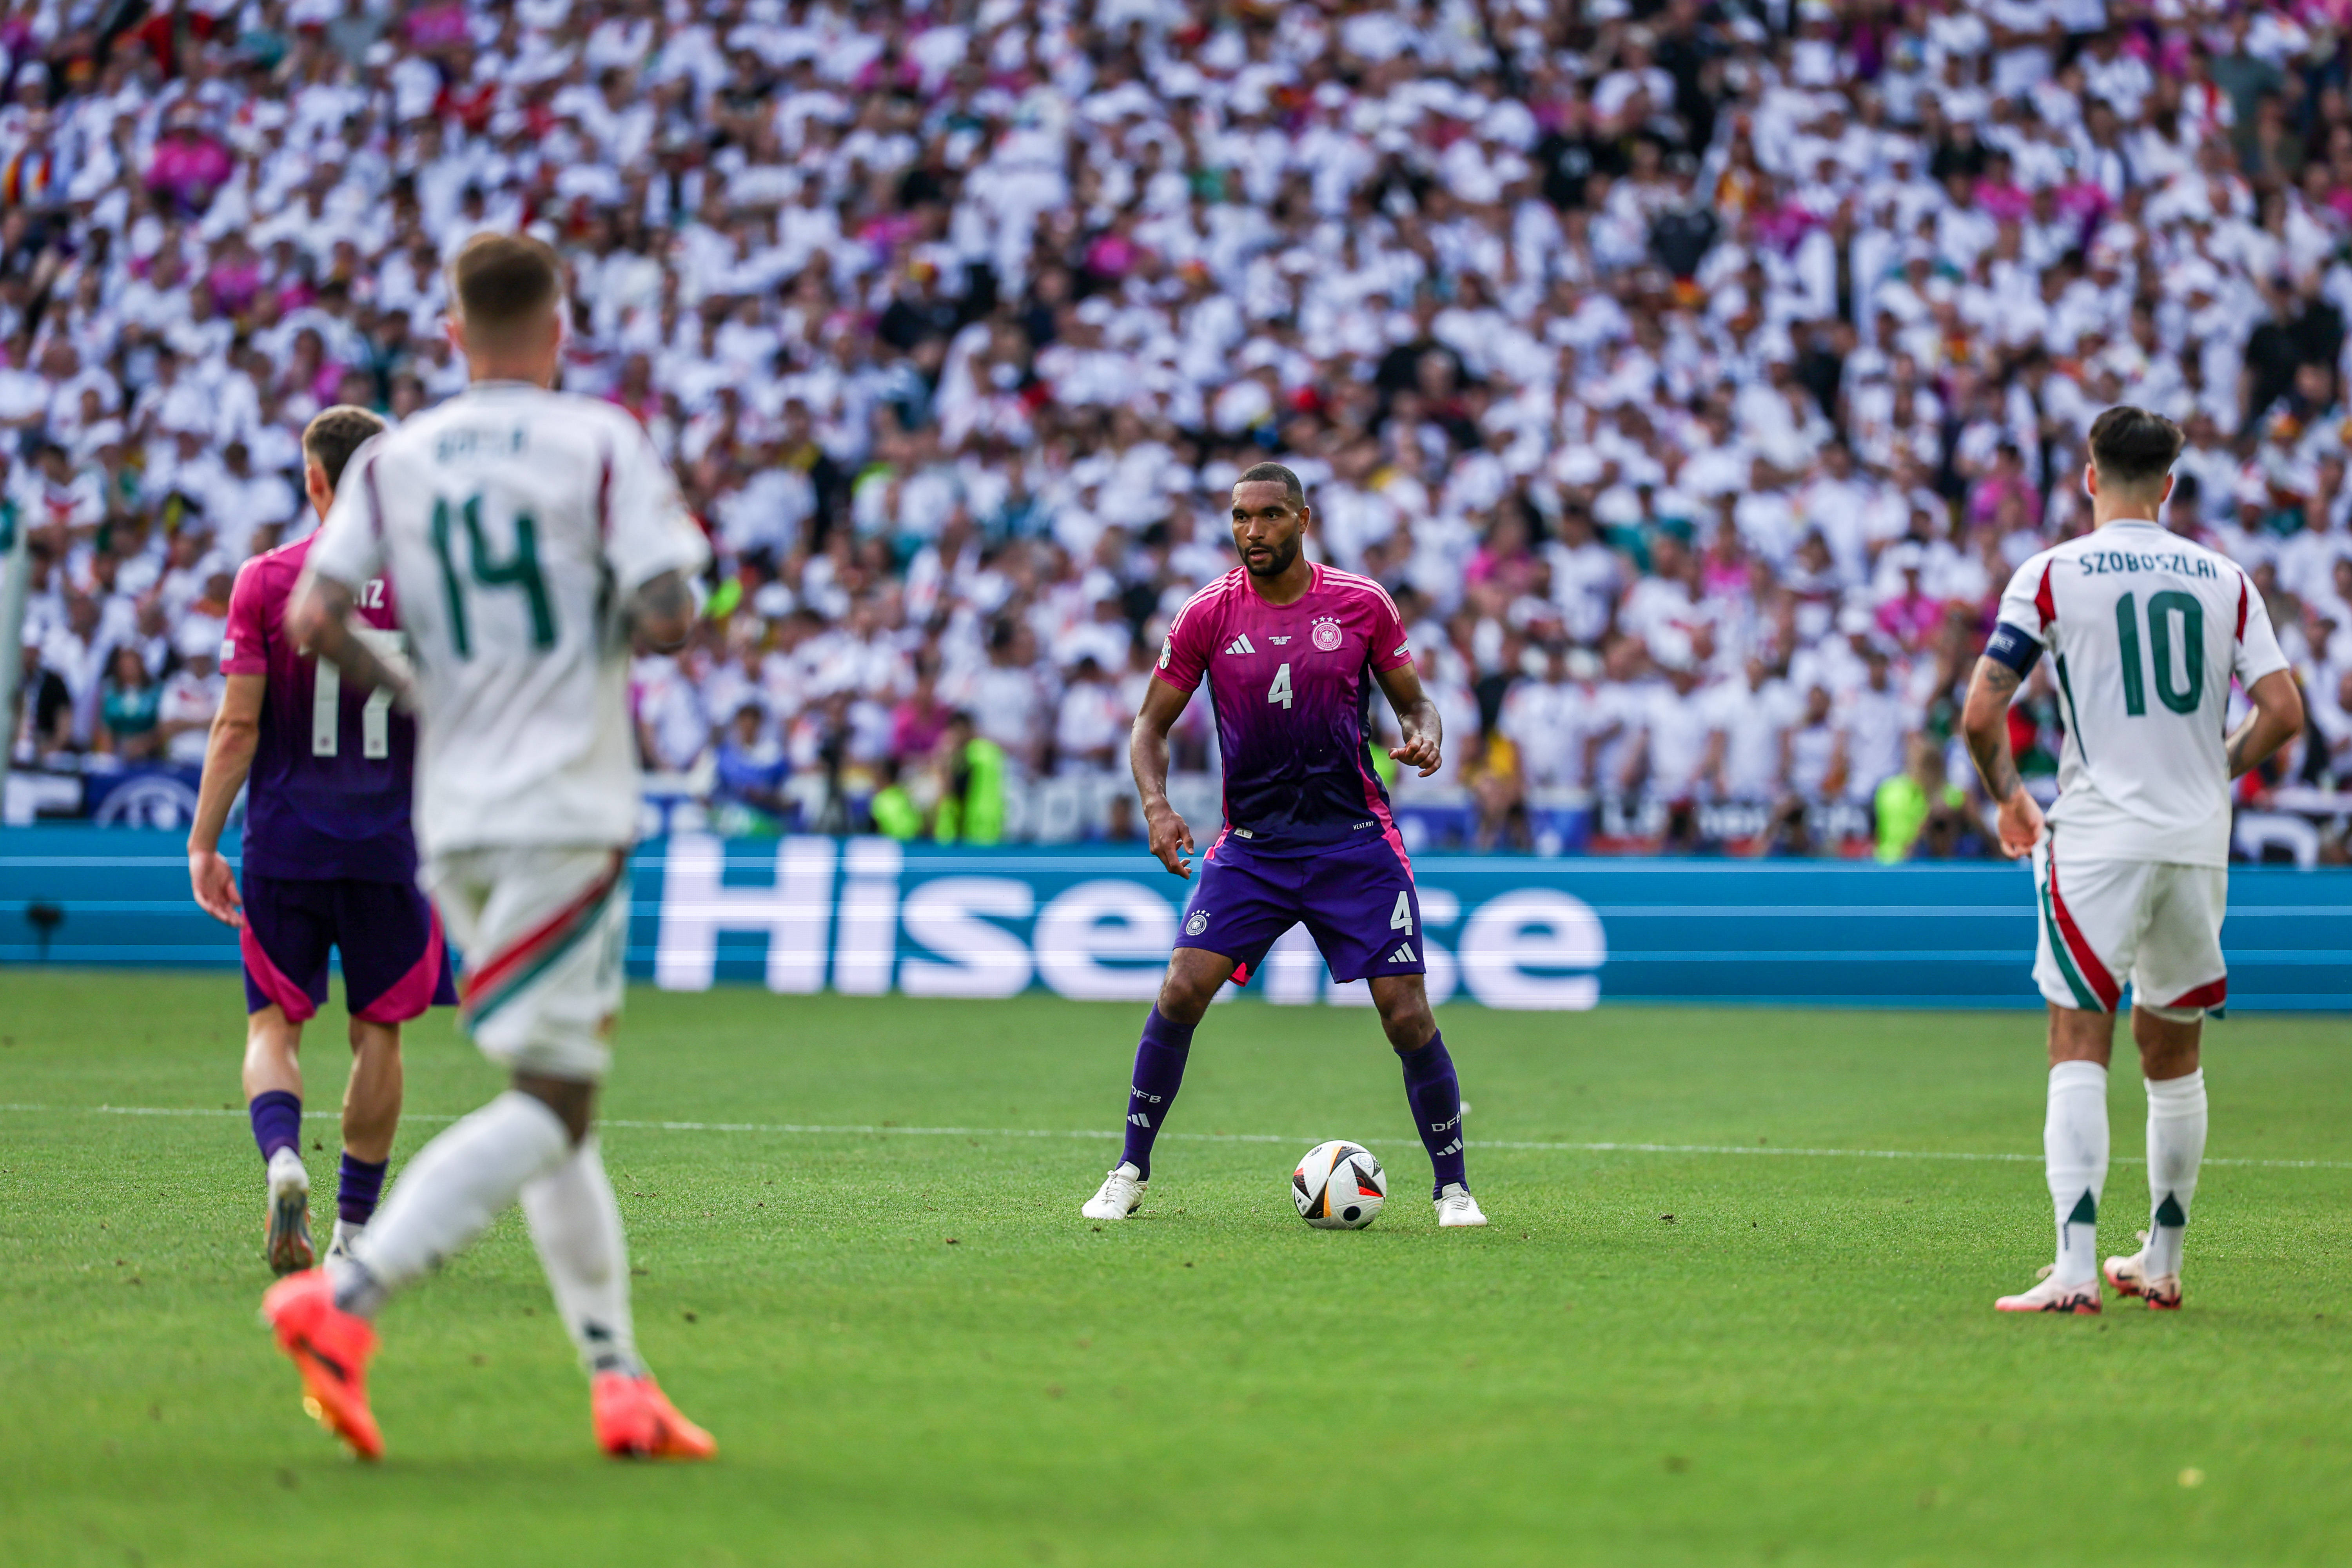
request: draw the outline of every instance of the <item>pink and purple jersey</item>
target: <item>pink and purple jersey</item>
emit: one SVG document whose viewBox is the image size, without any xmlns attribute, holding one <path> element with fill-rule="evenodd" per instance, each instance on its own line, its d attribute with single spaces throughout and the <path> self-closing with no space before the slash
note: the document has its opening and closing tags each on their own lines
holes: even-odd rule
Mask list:
<svg viewBox="0 0 2352 1568">
<path fill-rule="evenodd" d="M 388 697 L 342 682 L 336 670 L 297 650 L 283 626 L 287 606 L 315 534 L 254 558 L 240 569 L 232 593 L 220 660 L 224 674 L 267 676 L 257 744 L 250 773 L 242 856 L 246 869 L 278 879 L 411 882 L 417 868 L 411 813 L 415 726 L 410 718 L 392 710 Z M 388 582 L 374 578 L 358 590 L 357 622 L 389 641 L 396 636 L 397 619 Z"/>
<path fill-rule="evenodd" d="M 1256 842 L 1315 843 L 1368 834 L 1385 837 L 1392 826 L 1386 793 L 1373 769 L 1369 716 L 1376 676 L 1412 663 L 1411 649 L 1396 607 L 1384 589 L 1369 578 L 1316 563 L 1308 591 L 1292 605 L 1274 605 L 1258 595 L 1245 568 L 1235 568 L 1188 600 L 1171 626 L 1156 672 L 1158 679 L 1188 694 L 1207 678 L 1223 759 L 1225 820 L 1234 833 Z"/>
</svg>

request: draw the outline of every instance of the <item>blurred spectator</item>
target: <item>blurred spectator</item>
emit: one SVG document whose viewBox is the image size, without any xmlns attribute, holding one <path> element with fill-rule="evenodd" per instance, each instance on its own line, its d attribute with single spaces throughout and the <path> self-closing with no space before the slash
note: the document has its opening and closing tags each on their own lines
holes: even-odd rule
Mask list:
<svg viewBox="0 0 2352 1568">
<path fill-rule="evenodd" d="M 924 826 L 924 813 L 903 781 L 900 760 L 895 755 L 885 759 L 881 765 L 881 783 L 868 805 L 874 832 L 902 841 L 910 841 L 921 836 Z"/>
<path fill-rule="evenodd" d="M 1876 841 L 1875 858 L 1893 864 L 1916 855 L 1939 858 L 1953 854 L 1967 798 L 1964 791 L 1948 780 L 1942 752 L 1929 737 L 1918 733 L 1908 738 L 1906 771 L 1886 779 L 1875 791 Z"/>
<path fill-rule="evenodd" d="M 217 671 L 217 645 L 200 630 L 194 641 L 183 635 L 177 646 L 178 667 L 163 683 L 157 711 L 157 724 L 165 760 L 177 766 L 200 767 L 204 760 L 210 729 L 225 691 L 225 679 Z"/>
<path fill-rule="evenodd" d="M 789 814 L 782 791 L 790 768 L 781 741 L 770 731 L 763 710 L 756 700 L 748 698 L 739 705 L 716 749 L 713 800 L 754 811 L 780 822 Z"/>
<path fill-rule="evenodd" d="M 977 733 L 973 717 L 960 710 L 952 715 L 941 740 L 937 760 L 940 795 L 935 818 L 935 837 L 940 842 L 986 845 L 1001 841 L 1003 826 L 1006 754 L 997 743 Z"/>
<path fill-rule="evenodd" d="M 123 763 L 149 762 L 161 754 L 163 738 L 158 730 L 162 692 L 135 647 L 120 643 L 112 647 L 106 675 L 101 682 L 93 751 Z"/>
</svg>

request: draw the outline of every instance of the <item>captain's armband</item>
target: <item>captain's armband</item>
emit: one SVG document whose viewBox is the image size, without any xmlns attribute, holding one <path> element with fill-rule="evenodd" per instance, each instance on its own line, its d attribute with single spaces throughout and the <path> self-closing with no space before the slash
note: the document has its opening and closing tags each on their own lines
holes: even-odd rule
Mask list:
<svg viewBox="0 0 2352 1568">
<path fill-rule="evenodd" d="M 2021 678 L 2030 672 L 2045 651 L 2041 642 L 2022 629 L 2008 623 L 1998 624 L 1983 651 L 1983 656 L 2009 668 Z"/>
</svg>

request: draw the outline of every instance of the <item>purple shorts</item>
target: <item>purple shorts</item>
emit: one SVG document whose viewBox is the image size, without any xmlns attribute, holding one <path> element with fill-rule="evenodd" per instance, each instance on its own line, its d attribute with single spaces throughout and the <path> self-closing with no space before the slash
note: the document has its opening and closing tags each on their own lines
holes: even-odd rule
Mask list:
<svg viewBox="0 0 2352 1568">
<path fill-rule="evenodd" d="M 415 1019 L 432 1005 L 454 1005 L 457 1000 L 440 923 L 426 897 L 414 884 L 340 879 L 314 880 L 276 878 L 247 871 L 241 879 L 246 921 L 240 935 L 249 1013 L 277 1004 L 290 1022 L 311 1017 L 328 996 L 330 949 L 341 953 L 348 1012 L 354 1017 L 385 1025 Z"/>
<path fill-rule="evenodd" d="M 1273 943 L 1295 924 L 1304 921 L 1336 981 L 1424 973 L 1420 909 L 1408 858 L 1400 840 L 1367 829 L 1360 837 L 1268 853 L 1227 830 L 1205 854 L 1175 945 L 1213 952 L 1236 960 L 1234 983 L 1244 985 Z"/>
</svg>

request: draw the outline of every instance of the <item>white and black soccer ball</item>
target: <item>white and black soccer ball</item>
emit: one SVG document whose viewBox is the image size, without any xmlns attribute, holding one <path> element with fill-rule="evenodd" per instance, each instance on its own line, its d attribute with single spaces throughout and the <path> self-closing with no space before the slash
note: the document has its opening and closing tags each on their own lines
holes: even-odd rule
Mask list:
<svg viewBox="0 0 2352 1568">
<path fill-rule="evenodd" d="M 1385 1173 L 1378 1160 L 1363 1146 L 1343 1139 L 1318 1143 L 1303 1156 L 1293 1174 L 1293 1197 L 1300 1215 L 1313 1227 L 1330 1229 L 1359 1229 L 1370 1225 L 1384 1206 L 1387 1186 Z"/>
</svg>

